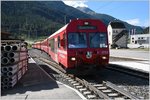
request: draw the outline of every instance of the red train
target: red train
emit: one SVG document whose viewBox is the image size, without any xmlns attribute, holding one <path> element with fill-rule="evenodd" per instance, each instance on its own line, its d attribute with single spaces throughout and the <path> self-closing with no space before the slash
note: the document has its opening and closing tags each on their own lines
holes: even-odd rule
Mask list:
<svg viewBox="0 0 150 100">
<path fill-rule="evenodd" d="M 99 20 L 93 19 L 75 19 L 77 20 L 73 20 L 69 23 L 60 29 L 43 41 L 41 42 L 37 42 L 31 46 L 34 48 L 40 49 L 48 53 L 54 61 L 61 65 L 68 73 L 85 73 L 91 70 L 92 69 L 102 68 L 108 64 L 109 60 L 109 52 L 108 39 L 107 28 L 104 24 L 104 23 Z"/>
</svg>

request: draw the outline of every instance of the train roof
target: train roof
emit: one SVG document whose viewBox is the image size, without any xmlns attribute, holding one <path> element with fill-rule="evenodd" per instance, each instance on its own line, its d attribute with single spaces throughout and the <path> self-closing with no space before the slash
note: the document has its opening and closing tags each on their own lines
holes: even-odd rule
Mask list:
<svg viewBox="0 0 150 100">
<path fill-rule="evenodd" d="M 123 22 L 113 21 L 115 22 L 110 22 L 111 27 L 114 28 L 125 28 L 125 26 Z"/>
<path fill-rule="evenodd" d="M 58 34 L 65 29 L 67 29 L 65 28 L 69 25 L 67 24 L 60 29 L 48 37 L 49 38 L 50 38 L 56 35 L 57 34 Z"/>
</svg>

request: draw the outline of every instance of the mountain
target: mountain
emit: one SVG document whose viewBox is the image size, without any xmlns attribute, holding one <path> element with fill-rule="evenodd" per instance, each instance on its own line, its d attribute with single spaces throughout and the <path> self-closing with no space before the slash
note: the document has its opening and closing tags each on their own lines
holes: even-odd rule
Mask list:
<svg viewBox="0 0 150 100">
<path fill-rule="evenodd" d="M 115 19 L 114 17 L 104 14 L 100 14 L 96 13 L 90 9 L 88 8 L 84 8 L 78 7 L 77 9 L 70 6 L 65 5 L 62 1 L 1 1 L 1 30 L 7 32 L 13 33 L 14 37 L 32 38 L 36 38 L 40 36 L 47 36 L 53 33 L 64 25 L 70 21 L 70 19 L 83 18 L 92 18 L 101 19 L 107 26 L 109 22 Z M 131 27 L 132 28 L 136 28 L 140 30 L 141 31 L 142 30 L 140 27 L 134 26 L 128 24 L 126 25 Z"/>
<path fill-rule="evenodd" d="M 92 15 L 96 14 L 97 13 L 92 10 L 86 7 L 78 7 L 75 9 L 77 9 L 85 13 Z"/>
<path fill-rule="evenodd" d="M 53 33 L 63 26 L 64 24 L 69 22 L 71 20 L 69 19 L 84 18 L 91 18 L 93 17 L 76 9 L 72 7 L 65 5 L 63 2 L 59 1 L 36 1 L 2 1 L 1 4 L 1 30 L 7 32 L 13 33 L 13 34 L 16 38 L 18 35 L 18 34 L 26 38 L 30 38 L 40 36 L 47 36 Z"/>
<path fill-rule="evenodd" d="M 97 13 L 90 9 L 86 7 L 77 7 L 77 9 L 85 13 L 95 17 L 96 18 L 97 18 L 101 20 L 107 25 L 108 25 L 110 21 L 114 21 L 115 19 L 119 20 L 120 19 L 118 19 L 106 14 Z M 135 30 L 139 33 L 141 33 L 143 30 L 144 29 L 139 26 L 136 26 L 129 24 L 126 22 L 124 22 L 125 25 L 128 30 L 131 29 L 137 29 Z M 123 22 L 124 21 L 122 21 L 122 22 Z M 120 20 L 120 21 L 121 21 L 121 20 Z"/>
<path fill-rule="evenodd" d="M 143 32 L 143 34 L 149 34 L 149 30 L 150 28 L 148 27 L 146 27 Z"/>
</svg>

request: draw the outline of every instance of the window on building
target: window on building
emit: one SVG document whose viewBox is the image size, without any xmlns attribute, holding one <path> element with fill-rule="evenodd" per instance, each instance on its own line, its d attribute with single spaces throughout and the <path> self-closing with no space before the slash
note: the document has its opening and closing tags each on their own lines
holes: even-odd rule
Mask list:
<svg viewBox="0 0 150 100">
<path fill-rule="evenodd" d="M 143 39 L 143 37 L 140 38 Z"/>
<path fill-rule="evenodd" d="M 117 33 L 118 33 L 117 29 L 116 32 Z"/>
</svg>

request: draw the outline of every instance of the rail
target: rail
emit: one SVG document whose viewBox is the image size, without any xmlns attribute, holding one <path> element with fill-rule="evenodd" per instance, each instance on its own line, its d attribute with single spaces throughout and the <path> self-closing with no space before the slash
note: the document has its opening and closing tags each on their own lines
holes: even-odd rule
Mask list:
<svg viewBox="0 0 150 100">
<path fill-rule="evenodd" d="M 87 80 L 81 79 L 73 75 L 68 74 L 61 70 L 63 69 L 57 64 L 56 63 L 41 57 L 40 58 L 36 58 L 38 59 L 55 71 L 61 75 L 68 84 L 70 84 L 79 91 L 88 99 L 139 99 L 139 98 L 129 93 L 121 88 L 118 87 L 114 84 L 110 82 L 104 82 L 101 84 L 95 84 L 93 85 L 86 81 Z"/>
</svg>

